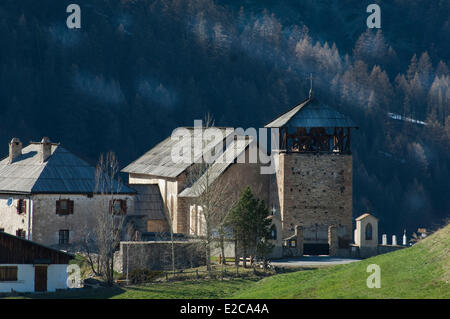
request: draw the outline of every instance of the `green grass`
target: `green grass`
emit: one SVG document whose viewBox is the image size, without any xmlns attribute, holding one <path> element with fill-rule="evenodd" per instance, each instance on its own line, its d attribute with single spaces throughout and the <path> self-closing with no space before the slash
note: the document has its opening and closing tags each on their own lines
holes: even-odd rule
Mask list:
<svg viewBox="0 0 450 319">
<path fill-rule="evenodd" d="M 251 285 L 246 288 L 235 293 L 233 298 L 450 298 L 450 224 L 413 247 L 386 254 L 373 257 L 356 263 L 315 270 L 297 272 L 269 277 Z M 371 274 L 366 272 L 367 266 L 374 263 L 381 267 L 381 288 L 368 288 L 366 284 L 367 277 Z"/>
<path fill-rule="evenodd" d="M 104 288 L 63 291 L 53 293 L 39 294 L 22 294 L 7 298 L 22 299 L 116 299 L 189 299 L 206 298 L 217 299 L 229 297 L 238 290 L 246 286 L 255 282 L 255 278 L 250 279 L 216 280 L 182 281 L 178 282 L 164 282 L 124 287 Z"/>
<path fill-rule="evenodd" d="M 450 224 L 413 247 L 374 257 L 358 262 L 313 270 L 294 271 L 286 274 L 271 276 L 261 280 L 257 276 L 253 276 L 250 270 L 240 271 L 246 274 L 247 278 L 224 280 L 190 280 L 174 282 L 162 282 L 124 287 L 75 290 L 44 294 L 22 294 L 13 298 L 81 298 L 85 299 L 96 298 L 105 298 L 122 299 L 126 298 L 141 299 L 176 298 L 192 299 L 197 298 L 313 298 L 450 298 Z M 381 268 L 381 288 L 367 288 L 366 280 L 369 275 L 366 271 L 368 264 L 378 264 Z M 77 260 L 78 264 L 83 261 Z"/>
</svg>

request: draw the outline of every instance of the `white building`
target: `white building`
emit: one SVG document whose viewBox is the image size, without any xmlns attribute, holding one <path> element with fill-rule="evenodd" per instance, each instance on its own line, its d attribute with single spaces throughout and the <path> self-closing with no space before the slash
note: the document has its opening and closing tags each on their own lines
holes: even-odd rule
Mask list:
<svg viewBox="0 0 450 319">
<path fill-rule="evenodd" d="M 359 247 L 359 255 L 361 258 L 365 258 L 379 254 L 378 253 L 378 248 L 379 244 L 378 239 L 378 219 L 374 216 L 368 213 L 366 213 L 355 219 L 356 223 L 356 228 L 354 231 L 354 239 L 355 245 Z"/>
<path fill-rule="evenodd" d="M 58 289 L 67 289 L 68 265 L 73 256 L 67 253 L 38 244 L 0 231 L 0 293 L 9 293 L 13 291 L 20 292 L 52 292 Z"/>
</svg>

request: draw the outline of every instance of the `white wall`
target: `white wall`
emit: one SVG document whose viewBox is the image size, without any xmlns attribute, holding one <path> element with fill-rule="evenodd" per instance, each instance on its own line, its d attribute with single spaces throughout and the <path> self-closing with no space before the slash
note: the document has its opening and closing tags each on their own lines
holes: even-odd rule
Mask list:
<svg viewBox="0 0 450 319">
<path fill-rule="evenodd" d="M 13 282 L 0 282 L 0 292 L 7 292 L 7 293 L 11 292 L 11 289 L 18 292 L 34 292 L 34 265 L 27 265 L 5 264 L 1 264 L 0 266 L 17 266 L 18 270 L 17 281 Z"/>
<path fill-rule="evenodd" d="M 18 280 L 14 282 L 0 282 L 0 293 L 10 293 L 12 289 L 18 292 L 34 292 L 34 286 L 35 270 L 34 265 L 24 264 L 1 264 L 0 266 L 18 266 Z M 47 272 L 47 292 L 53 292 L 57 289 L 67 289 L 67 270 L 68 264 L 49 265 Z"/>
<path fill-rule="evenodd" d="M 67 270 L 68 265 L 66 264 L 52 264 L 54 265 L 49 265 L 48 269 L 47 278 L 48 279 L 47 284 L 47 290 L 50 291 L 54 291 L 57 289 L 67 289 L 67 279 L 68 275 Z"/>
<path fill-rule="evenodd" d="M 367 217 L 363 219 L 356 222 L 356 228 L 354 234 L 355 238 L 354 240 L 356 245 L 360 246 L 361 247 L 377 247 L 378 245 L 378 221 L 375 217 L 371 216 L 367 216 Z M 365 233 L 366 227 L 369 222 L 372 226 L 372 240 L 366 240 L 365 237 Z"/>
</svg>

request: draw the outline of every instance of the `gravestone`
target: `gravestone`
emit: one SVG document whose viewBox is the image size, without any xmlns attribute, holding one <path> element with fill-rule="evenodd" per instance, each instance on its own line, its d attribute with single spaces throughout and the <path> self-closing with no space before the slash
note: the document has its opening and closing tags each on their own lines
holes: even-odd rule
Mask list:
<svg viewBox="0 0 450 319">
<path fill-rule="evenodd" d="M 388 235 L 384 234 L 382 236 L 382 245 L 387 245 L 387 236 Z"/>
<path fill-rule="evenodd" d="M 397 245 L 397 240 L 396 235 L 393 235 L 392 238 L 392 245 L 395 246 Z"/>
</svg>

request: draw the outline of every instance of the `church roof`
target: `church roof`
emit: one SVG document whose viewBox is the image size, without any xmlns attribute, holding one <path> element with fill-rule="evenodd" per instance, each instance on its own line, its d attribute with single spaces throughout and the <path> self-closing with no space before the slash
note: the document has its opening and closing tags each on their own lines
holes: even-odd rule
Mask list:
<svg viewBox="0 0 450 319">
<path fill-rule="evenodd" d="M 178 140 L 170 136 L 158 144 L 153 148 L 123 169 L 122 172 L 138 174 L 142 174 L 161 177 L 175 178 L 185 171 L 192 163 L 178 159 L 173 159 L 172 152 L 175 146 L 180 149 L 191 148 L 194 161 L 201 157 L 203 153 L 210 150 L 218 144 L 223 142 L 223 139 L 217 140 L 214 145 L 210 144 L 207 136 L 204 136 L 200 128 L 197 135 L 197 130 L 191 127 L 181 127 L 178 129 L 185 129 L 191 131 L 193 140 L 187 139 Z M 222 132 L 224 139 L 235 132 L 233 128 L 218 128 Z M 196 139 L 202 140 L 203 147 L 198 150 L 194 147 Z"/>
<path fill-rule="evenodd" d="M 236 138 L 229 144 L 224 152 L 212 164 L 208 167 L 206 172 L 195 181 L 192 186 L 185 189 L 179 194 L 179 197 L 196 197 L 200 196 L 207 187 L 214 183 L 214 181 L 226 171 L 230 165 L 232 165 L 241 155 L 244 156 L 245 152 L 250 145 L 255 141 L 253 137 L 249 136 L 236 136 Z"/>
<path fill-rule="evenodd" d="M 57 144 L 53 143 L 51 146 L 51 155 L 45 162 L 41 161 L 41 143 L 32 143 L 21 150 L 22 152 L 11 164 L 8 157 L 0 161 L 0 193 L 22 193 L 27 194 L 40 193 L 63 194 L 78 194 L 95 193 L 96 179 L 95 181 L 96 170 L 94 167 Z M 117 181 L 114 181 L 114 192 L 124 194 L 135 194 L 134 190 Z"/>
<path fill-rule="evenodd" d="M 313 97 L 306 100 L 280 116 L 265 126 L 267 128 L 278 128 L 287 126 L 290 127 L 351 127 L 356 128 L 356 126 L 351 119 L 328 106 L 319 102 L 316 98 Z"/>
</svg>

